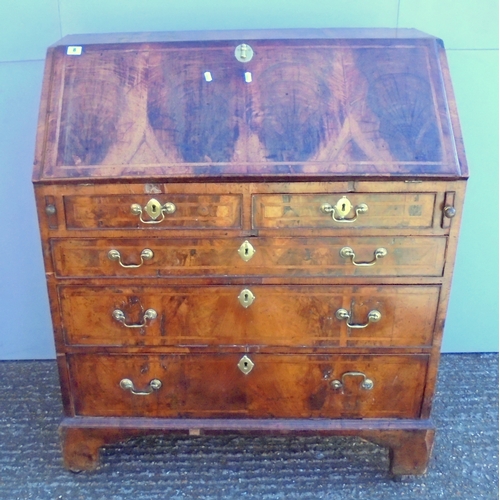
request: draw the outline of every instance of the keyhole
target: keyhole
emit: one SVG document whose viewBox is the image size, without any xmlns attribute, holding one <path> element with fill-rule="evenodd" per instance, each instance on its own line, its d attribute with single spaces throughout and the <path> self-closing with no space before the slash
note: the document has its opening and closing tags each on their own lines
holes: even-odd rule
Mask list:
<svg viewBox="0 0 500 500">
<path fill-rule="evenodd" d="M 344 202 L 342 205 L 342 209 L 341 209 L 343 213 L 346 209 L 346 205 Z"/>
<path fill-rule="evenodd" d="M 249 254 L 249 250 L 248 247 L 245 247 L 244 253 L 246 254 L 244 255 L 248 255 Z"/>
<path fill-rule="evenodd" d="M 246 355 L 242 357 L 238 363 L 238 367 L 246 376 L 253 369 L 254 365 L 254 364 L 251 359 L 249 359 Z"/>
<path fill-rule="evenodd" d="M 154 204 L 152 207 L 152 212 L 155 213 L 157 209 L 157 208 Z"/>
<path fill-rule="evenodd" d="M 238 300 L 241 305 L 246 308 L 247 308 L 252 304 L 255 299 L 255 298 L 251 290 L 245 289 L 243 290 L 242 290 L 238 296 Z"/>
</svg>

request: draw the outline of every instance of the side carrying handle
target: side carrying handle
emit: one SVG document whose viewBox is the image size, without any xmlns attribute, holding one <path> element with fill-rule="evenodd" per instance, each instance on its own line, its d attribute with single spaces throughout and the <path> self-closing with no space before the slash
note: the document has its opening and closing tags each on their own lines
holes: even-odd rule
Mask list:
<svg viewBox="0 0 500 500">
<path fill-rule="evenodd" d="M 121 380 L 119 386 L 124 390 L 129 390 L 132 394 L 140 396 L 146 396 L 151 394 L 155 391 L 159 390 L 162 386 L 162 382 L 158 379 L 154 379 L 149 382 L 149 387 L 144 391 L 139 391 L 135 389 L 133 382 L 129 379 L 126 378 Z"/>
<path fill-rule="evenodd" d="M 373 381 L 367 377 L 364 373 L 356 371 L 349 371 L 342 374 L 341 380 L 336 379 L 331 382 L 331 387 L 336 390 L 343 389 L 344 385 L 344 380 L 346 376 L 351 376 L 364 377 L 360 384 L 360 388 L 366 390 L 371 390 L 374 385 Z"/>
</svg>

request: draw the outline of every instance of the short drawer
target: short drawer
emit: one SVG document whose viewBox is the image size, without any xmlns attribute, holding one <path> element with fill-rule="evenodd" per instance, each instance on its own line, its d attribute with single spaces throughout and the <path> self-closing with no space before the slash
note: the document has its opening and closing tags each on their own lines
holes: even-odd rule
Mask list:
<svg viewBox="0 0 500 500">
<path fill-rule="evenodd" d="M 180 286 L 172 287 L 95 287 L 59 286 L 58 292 L 63 318 L 63 328 L 67 345 L 136 346 L 191 346 L 259 345 L 263 346 L 360 347 L 429 346 L 432 342 L 435 318 L 440 290 L 439 286 L 219 286 L 199 287 Z"/>
<path fill-rule="evenodd" d="M 64 196 L 64 205 L 67 228 L 81 230 L 110 229 L 147 229 L 151 230 L 174 229 L 197 229 L 210 228 L 231 229 L 240 228 L 242 223 L 242 195 L 202 194 L 159 194 L 154 196 L 148 195 L 104 195 L 82 196 Z"/>
<path fill-rule="evenodd" d="M 253 196 L 253 228 L 286 228 L 290 229 L 317 228 L 327 228 L 336 229 L 353 227 L 358 228 L 405 228 L 424 229 L 433 227 L 433 217 L 436 200 L 436 193 L 356 193 L 338 194 L 259 194 Z"/>
<path fill-rule="evenodd" d="M 76 415 L 88 416 L 223 417 L 292 417 L 296 418 L 317 417 L 340 418 L 417 418 L 420 412 L 428 360 L 428 355 L 284 355 L 231 353 L 227 354 L 136 355 L 70 355 L 68 359 Z"/>
<path fill-rule="evenodd" d="M 56 277 L 146 277 L 191 276 L 195 277 L 266 276 L 320 277 L 349 276 L 442 276 L 446 245 L 446 237 L 422 237 L 261 238 L 237 239 L 143 239 L 52 239 L 51 244 Z M 248 253 L 249 243 L 253 249 Z"/>
</svg>

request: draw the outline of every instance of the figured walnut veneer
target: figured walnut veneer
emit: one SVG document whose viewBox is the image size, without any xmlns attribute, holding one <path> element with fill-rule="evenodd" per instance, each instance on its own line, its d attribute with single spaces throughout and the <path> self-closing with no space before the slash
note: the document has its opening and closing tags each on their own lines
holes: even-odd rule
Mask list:
<svg viewBox="0 0 500 500">
<path fill-rule="evenodd" d="M 468 170 L 442 41 L 414 30 L 302 30 L 69 36 L 48 49 L 37 138 L 34 180 L 65 415 L 61 428 L 65 467 L 76 470 L 96 468 L 100 446 L 133 436 L 171 432 L 285 432 L 357 435 L 389 448 L 393 475 L 424 474 L 435 437 L 430 415 Z M 243 42 L 253 47 L 253 58 L 247 62 L 237 61 L 234 48 Z M 68 45 L 81 47 L 80 56 L 67 51 Z"/>
</svg>

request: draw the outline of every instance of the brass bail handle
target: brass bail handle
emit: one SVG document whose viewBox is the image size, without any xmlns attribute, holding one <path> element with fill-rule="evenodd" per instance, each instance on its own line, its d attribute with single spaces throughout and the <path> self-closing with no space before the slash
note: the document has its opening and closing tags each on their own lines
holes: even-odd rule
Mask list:
<svg viewBox="0 0 500 500">
<path fill-rule="evenodd" d="M 352 329 L 363 329 L 367 327 L 372 323 L 379 322 L 382 316 L 378 310 L 372 310 L 368 313 L 367 320 L 366 324 L 351 324 L 350 321 L 352 316 L 351 312 L 350 312 L 345 309 L 341 308 L 336 311 L 336 318 L 340 320 L 346 320 L 347 326 Z"/>
<path fill-rule="evenodd" d="M 112 314 L 113 318 L 124 325 L 125 327 L 130 328 L 142 328 L 147 326 L 147 320 L 153 320 L 157 318 L 157 312 L 153 309 L 148 309 L 144 312 L 143 317 L 142 323 L 138 324 L 126 324 L 126 317 L 123 311 L 119 309 L 115 309 Z"/>
<path fill-rule="evenodd" d="M 131 205 L 130 210 L 133 215 L 137 215 L 142 223 L 147 224 L 157 224 L 162 222 L 165 218 L 165 214 L 173 214 L 176 210 L 175 204 L 171 202 L 167 202 L 163 205 L 156 199 L 152 198 L 143 208 L 140 204 L 135 203 Z M 147 213 L 151 220 L 143 220 L 143 210 Z"/>
<path fill-rule="evenodd" d="M 362 203 L 353 207 L 349 199 L 344 195 L 334 206 L 328 203 L 324 203 L 321 207 L 321 211 L 324 213 L 331 214 L 332 219 L 337 222 L 342 223 L 350 223 L 355 222 L 360 214 L 365 214 L 368 210 L 368 206 L 364 203 Z M 347 218 L 347 215 L 354 209 L 354 216 L 350 218 Z"/>
<path fill-rule="evenodd" d="M 388 252 L 384 247 L 379 248 L 374 251 L 374 257 L 371 261 L 365 262 L 356 262 L 355 259 L 356 256 L 355 253 L 351 247 L 343 247 L 340 251 L 340 256 L 343 258 L 350 258 L 353 265 L 360 267 L 367 267 L 375 265 L 378 259 L 380 259 L 386 256 Z"/>
<path fill-rule="evenodd" d="M 121 267 L 126 268 L 138 268 L 143 265 L 145 260 L 149 260 L 153 258 L 154 255 L 152 250 L 148 249 L 143 249 L 140 256 L 141 260 L 140 264 L 124 264 L 121 259 L 121 255 L 119 251 L 115 249 L 113 249 L 108 252 L 108 259 L 114 261 L 118 261 Z"/>
<path fill-rule="evenodd" d="M 158 391 L 162 386 L 162 382 L 158 379 L 154 379 L 150 381 L 147 389 L 143 391 L 140 391 L 136 389 L 131 379 L 123 378 L 119 384 L 122 389 L 130 391 L 132 394 L 140 396 L 146 396 L 151 394 L 155 391 Z"/>
<path fill-rule="evenodd" d="M 331 382 L 331 387 L 336 390 L 342 389 L 343 391 L 345 380 L 344 382 L 345 377 L 351 376 L 364 377 L 359 387 L 365 390 L 370 390 L 373 388 L 374 384 L 373 380 L 369 379 L 363 372 L 355 371 L 349 371 L 342 374 L 341 380 L 336 379 Z"/>
</svg>

